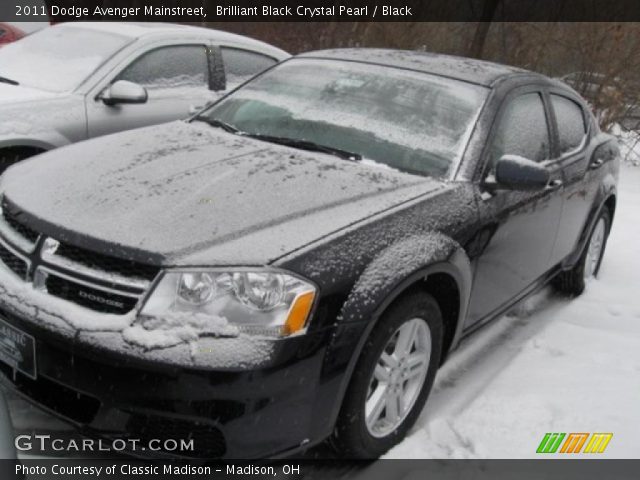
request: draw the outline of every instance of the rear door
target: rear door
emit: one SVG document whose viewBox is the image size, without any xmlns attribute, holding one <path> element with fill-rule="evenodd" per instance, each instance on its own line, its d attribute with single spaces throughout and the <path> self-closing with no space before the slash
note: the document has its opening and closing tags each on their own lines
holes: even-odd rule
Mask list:
<svg viewBox="0 0 640 480">
<path fill-rule="evenodd" d="M 515 88 L 503 101 L 493 125 L 485 151 L 479 204 L 480 216 L 487 220 L 482 234 L 487 239 L 485 248 L 475 260 L 475 270 L 467 326 L 479 321 L 501 309 L 529 287 L 551 267 L 551 259 L 563 203 L 562 170 L 554 160 L 553 133 L 543 88 L 535 86 Z M 535 192 L 513 191 L 490 187 L 496 162 L 505 154 L 518 155 L 544 164 L 550 172 L 551 182 L 547 188 Z"/>
<path fill-rule="evenodd" d="M 550 89 L 549 94 L 549 103 L 553 114 L 558 147 L 556 162 L 562 167 L 565 185 L 564 190 L 565 198 L 562 215 L 552 259 L 553 263 L 559 263 L 575 250 L 581 233 L 587 221 L 587 217 L 595 199 L 599 182 L 589 180 L 599 175 L 598 165 L 590 166 L 588 157 L 590 150 L 589 140 L 590 134 L 589 130 L 596 127 L 590 124 L 590 119 L 582 104 L 570 94 L 559 89 Z"/>
</svg>

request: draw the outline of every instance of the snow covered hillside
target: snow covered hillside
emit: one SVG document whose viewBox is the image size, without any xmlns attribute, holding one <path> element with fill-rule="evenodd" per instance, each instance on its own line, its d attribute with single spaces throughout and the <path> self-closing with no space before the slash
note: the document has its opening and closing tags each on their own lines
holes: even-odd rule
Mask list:
<svg viewBox="0 0 640 480">
<path fill-rule="evenodd" d="M 527 300 L 512 315 L 499 319 L 465 340 L 438 374 L 432 394 L 420 419 L 405 441 L 389 452 L 386 458 L 513 458 L 536 457 L 535 450 L 546 432 L 613 432 L 613 437 L 602 458 L 640 458 L 640 216 L 640 169 L 626 166 L 622 169 L 618 209 L 599 278 L 590 285 L 583 296 L 574 300 L 556 295 L 548 289 Z M 68 427 L 17 398 L 9 397 L 9 403 L 17 434 L 34 431 L 65 437 L 68 433 Z M 318 447 L 310 456 L 322 456 L 330 452 Z M 31 456 L 47 455 L 52 452 L 32 452 Z M 55 452 L 56 456 L 68 457 L 69 453 Z"/>
</svg>

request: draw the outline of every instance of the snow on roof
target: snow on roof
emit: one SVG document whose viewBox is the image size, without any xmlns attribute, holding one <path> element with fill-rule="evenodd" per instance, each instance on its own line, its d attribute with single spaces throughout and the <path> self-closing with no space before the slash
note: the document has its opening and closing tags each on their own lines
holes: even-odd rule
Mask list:
<svg viewBox="0 0 640 480">
<path fill-rule="evenodd" d="M 350 48 L 346 49 L 338 49 L 314 51 L 305 53 L 299 56 L 347 60 L 363 62 L 417 70 L 438 75 L 457 79 L 490 87 L 493 82 L 506 75 L 521 73 L 533 73 L 518 68 L 480 60 L 468 58 L 427 52 L 404 50 L 357 48 Z"/>
<path fill-rule="evenodd" d="M 56 26 L 56 28 L 82 28 L 96 30 L 108 33 L 116 34 L 133 38 L 137 38 L 148 34 L 162 32 L 171 32 L 180 31 L 189 27 L 181 25 L 168 23 L 149 23 L 127 22 L 70 22 Z"/>
<path fill-rule="evenodd" d="M 53 28 L 83 28 L 88 29 L 125 36 L 133 39 L 155 35 L 179 34 L 188 36 L 192 35 L 205 36 L 214 41 L 245 45 L 248 47 L 253 46 L 265 50 L 269 50 L 274 55 L 282 59 L 289 55 L 284 51 L 267 43 L 248 37 L 218 30 L 202 27 L 170 23 L 146 22 L 70 22 L 57 25 Z"/>
</svg>

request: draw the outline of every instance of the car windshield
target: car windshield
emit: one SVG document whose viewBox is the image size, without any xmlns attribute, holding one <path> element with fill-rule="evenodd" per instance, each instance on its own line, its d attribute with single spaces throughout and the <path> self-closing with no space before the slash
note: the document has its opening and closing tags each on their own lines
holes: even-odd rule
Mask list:
<svg viewBox="0 0 640 480">
<path fill-rule="evenodd" d="M 129 37 L 82 28 L 61 26 L 47 28 L 0 48 L 0 76 L 20 85 L 52 92 L 61 92 L 72 91 L 78 86 L 107 59 L 130 41 Z"/>
<path fill-rule="evenodd" d="M 410 173 L 438 177 L 445 177 L 462 153 L 488 90 L 484 87 L 424 73 L 383 66 L 344 61 L 313 59 L 295 59 L 284 63 L 245 85 L 200 115 L 200 119 L 263 138 L 270 137 L 293 139 L 354 153 L 353 158 Z"/>
</svg>

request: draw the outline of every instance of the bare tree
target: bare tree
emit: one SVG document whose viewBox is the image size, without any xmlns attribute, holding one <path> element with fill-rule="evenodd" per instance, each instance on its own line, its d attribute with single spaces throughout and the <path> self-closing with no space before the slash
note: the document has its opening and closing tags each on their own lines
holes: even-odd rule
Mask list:
<svg viewBox="0 0 640 480">
<path fill-rule="evenodd" d="M 480 15 L 481 21 L 477 24 L 475 33 L 468 52 L 468 57 L 478 58 L 482 58 L 483 51 L 492 21 L 496 13 L 500 0 L 484 0 L 483 3 L 481 17 Z"/>
</svg>

